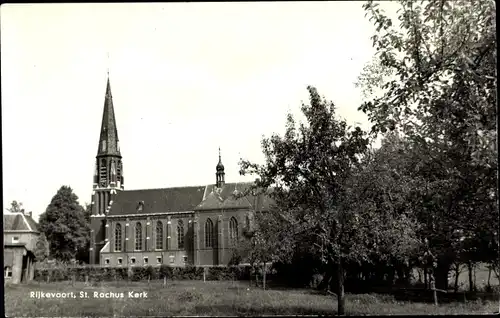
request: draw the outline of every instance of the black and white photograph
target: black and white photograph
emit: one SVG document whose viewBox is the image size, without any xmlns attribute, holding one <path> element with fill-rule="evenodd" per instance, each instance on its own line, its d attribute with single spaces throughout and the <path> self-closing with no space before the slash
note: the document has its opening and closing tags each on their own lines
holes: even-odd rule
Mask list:
<svg viewBox="0 0 500 318">
<path fill-rule="evenodd" d="M 62 3 L 2 4 L 0 8 L 1 46 L 4 310 L 5 317 L 186 317 L 500 314 L 500 303 L 496 3 L 492 0 L 414 0 L 380 1 L 345 1 L 90 3 Z"/>
</svg>

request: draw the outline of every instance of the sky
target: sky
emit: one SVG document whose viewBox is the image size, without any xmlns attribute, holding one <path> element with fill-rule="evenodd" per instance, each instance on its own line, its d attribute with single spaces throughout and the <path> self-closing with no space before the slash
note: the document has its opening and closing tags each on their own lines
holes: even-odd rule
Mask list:
<svg viewBox="0 0 500 318">
<path fill-rule="evenodd" d="M 262 163 L 261 138 L 276 133 L 283 134 L 286 113 L 300 114 L 301 101 L 308 101 L 307 85 L 311 85 L 338 106 L 338 114 L 350 124 L 360 123 L 365 130 L 370 127 L 366 116 L 357 109 L 362 102 L 361 91 L 354 84 L 363 67 L 375 55 L 370 38 L 374 31 L 362 8 L 363 2 L 276 2 L 113 4 L 30 4 L 2 5 L 0 9 L 1 36 L 2 142 L 4 210 L 12 200 L 21 201 L 37 220 L 62 184 L 71 186 L 82 205 L 91 201 L 93 173 L 99 138 L 107 76 L 109 71 L 125 179 L 125 189 L 140 189 L 211 184 L 215 182 L 215 170 L 220 146 L 227 182 L 252 181 L 256 176 L 240 176 L 238 162 L 240 157 Z"/>
</svg>

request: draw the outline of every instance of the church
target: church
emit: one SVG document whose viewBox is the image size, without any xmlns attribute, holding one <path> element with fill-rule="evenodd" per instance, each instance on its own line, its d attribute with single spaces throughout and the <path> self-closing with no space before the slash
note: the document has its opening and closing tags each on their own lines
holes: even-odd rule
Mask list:
<svg viewBox="0 0 500 318">
<path fill-rule="evenodd" d="M 91 224 L 90 263 L 113 267 L 126 266 L 166 265 L 175 266 L 196 265 L 227 265 L 231 259 L 238 242 L 244 232 L 252 229 L 254 212 L 267 212 L 273 201 L 267 194 L 239 195 L 251 187 L 253 183 L 225 183 L 225 174 L 219 148 L 219 158 L 215 171 L 215 184 L 155 189 L 125 190 L 123 165 L 118 136 L 109 77 L 108 76 L 106 90 L 102 121 L 93 181 Z"/>
</svg>

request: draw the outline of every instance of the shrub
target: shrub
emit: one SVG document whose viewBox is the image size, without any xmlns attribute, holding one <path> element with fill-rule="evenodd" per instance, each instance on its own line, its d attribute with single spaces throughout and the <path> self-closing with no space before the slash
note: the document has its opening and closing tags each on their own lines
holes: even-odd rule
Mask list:
<svg viewBox="0 0 500 318">
<path fill-rule="evenodd" d="M 164 264 L 162 264 L 159 269 L 159 278 L 163 279 L 165 276 L 168 280 L 169 279 L 172 277 L 172 267 L 170 267 Z"/>
<path fill-rule="evenodd" d="M 81 266 L 61 266 L 50 268 L 39 268 L 35 269 L 34 281 L 46 281 L 49 276 L 50 282 L 65 281 L 72 281 L 72 280 L 84 282 L 87 276 L 89 283 L 96 282 L 130 280 L 135 281 L 163 279 L 165 277 L 170 280 L 202 280 L 204 271 L 206 270 L 206 280 L 247 280 L 250 278 L 251 266 L 231 266 L 227 267 L 223 266 L 205 267 L 190 266 L 180 267 L 172 267 L 165 264 L 160 266 L 149 266 L 145 267 L 139 266 L 127 267 Z"/>
</svg>

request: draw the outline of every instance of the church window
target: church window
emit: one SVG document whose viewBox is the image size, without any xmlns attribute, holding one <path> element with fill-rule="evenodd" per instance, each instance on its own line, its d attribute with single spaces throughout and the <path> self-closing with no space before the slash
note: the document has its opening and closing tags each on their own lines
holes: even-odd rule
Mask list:
<svg viewBox="0 0 500 318">
<path fill-rule="evenodd" d="M 102 143 L 102 151 L 105 152 L 106 150 L 106 140 L 103 140 Z"/>
<path fill-rule="evenodd" d="M 8 266 L 7 265 L 4 269 L 4 277 L 7 278 L 11 278 L 12 276 L 12 268 Z"/>
<path fill-rule="evenodd" d="M 230 236 L 230 242 L 232 246 L 236 246 L 238 239 L 238 225 L 237 221 L 233 216 L 230 221 L 229 228 L 230 226 L 229 238 Z"/>
<path fill-rule="evenodd" d="M 183 221 L 181 220 L 178 221 L 177 230 L 177 235 L 178 249 L 184 249 L 184 228 Z"/>
<path fill-rule="evenodd" d="M 130 260 L 131 264 L 135 264 L 136 260 L 135 257 L 134 257 L 130 258 Z"/>
<path fill-rule="evenodd" d="M 18 243 L 19 242 L 19 238 L 20 237 L 16 236 L 12 238 L 12 243 Z"/>
<path fill-rule="evenodd" d="M 158 221 L 156 227 L 156 249 L 158 250 L 162 250 L 163 248 L 163 225 L 161 221 Z"/>
<path fill-rule="evenodd" d="M 115 251 L 121 251 L 122 249 L 122 231 L 121 224 L 119 223 L 117 223 L 115 227 Z"/>
<path fill-rule="evenodd" d="M 160 264 L 162 263 L 162 257 L 160 256 L 155 259 L 157 259 L 157 263 Z"/>
<path fill-rule="evenodd" d="M 110 261 L 110 259 L 108 258 L 105 259 L 105 264 L 108 265 L 109 265 Z"/>
<path fill-rule="evenodd" d="M 213 226 L 213 222 L 209 219 L 208 218 L 205 224 L 205 247 L 208 248 L 212 248 L 214 244 L 213 245 L 214 239 Z"/>
<path fill-rule="evenodd" d="M 117 261 L 118 261 L 118 265 L 121 265 L 123 261 L 123 259 L 122 258 L 118 258 Z"/>
<path fill-rule="evenodd" d="M 142 250 L 142 226 L 140 222 L 138 222 L 136 223 L 135 234 L 135 250 Z"/>
<path fill-rule="evenodd" d="M 145 265 L 149 264 L 148 263 L 148 257 L 145 257 L 143 258 L 144 264 Z"/>
</svg>

